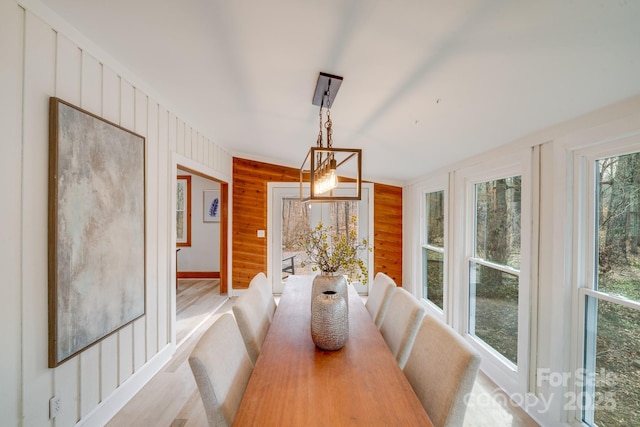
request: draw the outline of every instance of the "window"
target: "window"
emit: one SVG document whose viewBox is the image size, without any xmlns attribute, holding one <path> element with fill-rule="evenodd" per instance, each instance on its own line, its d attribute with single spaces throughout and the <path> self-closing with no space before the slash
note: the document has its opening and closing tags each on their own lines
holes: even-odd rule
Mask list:
<svg viewBox="0 0 640 427">
<path fill-rule="evenodd" d="M 424 233 L 422 248 L 422 296 L 440 309 L 444 311 L 444 258 L 445 250 L 444 246 L 445 224 L 444 197 L 444 190 L 426 193 L 425 198 Z"/>
<path fill-rule="evenodd" d="M 291 197 L 282 197 L 281 202 L 282 219 L 281 224 L 281 251 L 283 263 L 282 281 L 290 274 L 317 274 L 312 270 L 314 266 L 307 260 L 303 249 L 298 244 L 298 237 L 301 232 L 312 228 L 312 215 L 314 220 L 313 227 L 317 225 L 318 221 L 322 221 L 325 226 L 331 226 L 338 236 L 347 235 L 351 227 L 355 226 L 357 232 L 359 212 L 357 201 L 342 201 L 326 203 L 316 203 L 314 212 L 314 204 L 302 203 L 299 198 Z M 356 218 L 356 224 L 350 221 L 351 216 Z"/>
<path fill-rule="evenodd" d="M 582 412 L 582 421 L 590 425 L 607 426 L 621 426 L 634 425 L 640 417 L 640 152 L 631 154 L 585 157 L 586 171 L 585 177 L 594 185 L 584 187 L 590 190 L 588 213 L 594 219 L 588 222 L 587 231 L 591 248 L 585 256 L 594 261 L 585 265 L 593 265 L 585 280 L 586 285 L 580 289 L 580 301 L 583 305 L 584 323 L 583 365 L 586 372 L 581 382 L 583 399 L 578 399 Z"/>
<path fill-rule="evenodd" d="M 191 246 L 191 175 L 177 175 L 176 214 L 176 246 L 181 247 L 186 247 Z"/>
<path fill-rule="evenodd" d="M 514 366 L 517 365 L 519 330 L 520 253 L 521 241 L 521 176 L 513 176 L 474 184 L 474 211 L 473 215 L 474 237 L 472 255 L 469 259 L 469 333 L 487 344 Z"/>
<path fill-rule="evenodd" d="M 340 234 L 348 232 L 348 228 L 354 225 L 348 220 L 354 215 L 357 220 L 356 224 L 358 240 L 369 239 L 371 225 L 369 220 L 372 203 L 368 197 L 372 189 L 371 184 L 362 184 L 362 199 L 358 201 L 345 201 L 325 203 L 302 203 L 299 199 L 299 183 L 268 183 L 269 197 L 268 214 L 268 229 L 275 231 L 270 234 L 268 252 L 270 267 L 269 276 L 273 282 L 273 292 L 277 294 L 281 293 L 287 278 L 290 274 L 317 274 L 308 263 L 302 266 L 305 256 L 301 248 L 296 246 L 296 238 L 302 229 L 314 227 L 321 221 L 327 226 L 331 226 Z M 369 286 L 358 282 L 351 283 L 359 293 L 366 294 Z M 371 252 L 364 250 L 361 256 L 368 268 L 372 263 Z"/>
</svg>

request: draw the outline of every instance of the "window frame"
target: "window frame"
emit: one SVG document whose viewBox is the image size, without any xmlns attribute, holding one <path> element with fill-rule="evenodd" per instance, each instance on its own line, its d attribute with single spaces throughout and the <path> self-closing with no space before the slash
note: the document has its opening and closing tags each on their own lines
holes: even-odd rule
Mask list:
<svg viewBox="0 0 640 427">
<path fill-rule="evenodd" d="M 468 296 L 467 317 L 467 325 L 466 332 L 475 343 L 491 353 L 508 369 L 517 372 L 517 365 L 508 359 L 483 340 L 475 335 L 470 333 L 471 325 L 471 303 L 470 296 L 472 264 L 483 266 L 509 274 L 518 277 L 518 310 L 519 314 L 523 307 L 520 303 L 522 292 L 520 288 L 522 281 L 522 270 L 490 261 L 475 255 L 477 232 L 477 227 L 476 216 L 477 212 L 476 185 L 497 180 L 518 176 L 523 177 L 519 173 L 496 176 L 486 179 L 474 180 L 470 182 L 467 189 L 472 199 L 469 203 L 469 226 L 471 230 L 468 242 L 469 247 L 466 261 L 466 265 L 468 272 L 466 283 Z M 520 243 L 521 249 L 521 259 L 522 257 L 522 226 Z M 518 361 L 521 356 L 518 344 Z M 518 326 L 518 338 L 522 329 Z M 521 224 L 523 214 L 521 205 Z M 520 325 L 520 314 L 518 320 Z"/>
<path fill-rule="evenodd" d="M 573 303 L 576 308 L 573 326 L 575 339 L 572 352 L 572 373 L 592 368 L 592 363 L 586 361 L 589 347 L 595 352 L 594 343 L 586 332 L 597 327 L 597 311 L 588 310 L 587 297 L 612 303 L 640 311 L 640 302 L 600 291 L 595 289 L 597 278 L 596 246 L 597 222 L 596 169 L 595 162 L 602 159 L 640 152 L 640 135 L 623 136 L 619 139 L 575 150 L 573 154 L 573 196 L 574 206 L 573 213 L 574 235 L 572 243 L 575 256 L 573 264 Z M 594 411 L 584 415 L 579 404 L 570 409 L 569 418 L 585 426 L 590 426 L 582 420 L 587 417 L 593 422 Z M 570 377 L 569 390 L 576 396 L 583 396 L 584 389 L 576 375 Z"/>
<path fill-rule="evenodd" d="M 178 221 L 176 221 L 176 247 L 191 247 L 191 218 L 192 214 L 191 191 L 191 175 L 177 175 L 176 180 L 177 186 L 184 185 L 185 198 L 184 202 L 186 206 L 183 206 L 184 218 L 182 226 L 184 227 L 185 236 L 184 240 L 178 240 L 177 233 Z M 176 219 L 180 211 L 176 205 Z"/>
<path fill-rule="evenodd" d="M 456 310 L 454 326 L 482 356 L 482 369 L 502 388 L 508 393 L 527 393 L 530 385 L 531 350 L 532 346 L 531 340 L 536 336 L 535 325 L 531 324 L 532 317 L 531 313 L 537 311 L 537 301 L 531 296 L 534 291 L 531 270 L 538 257 L 531 251 L 535 243 L 532 224 L 533 214 L 532 191 L 534 179 L 533 162 L 533 149 L 529 146 L 526 150 L 519 150 L 455 172 L 455 202 L 457 206 L 454 222 L 458 230 L 455 241 L 451 246 L 456 246 L 454 258 L 456 277 L 454 281 L 460 284 L 455 303 L 460 307 Z M 478 260 L 474 257 L 475 229 L 475 184 L 511 176 L 521 176 L 521 229 L 520 248 L 521 258 L 519 276 L 517 365 L 514 370 L 513 363 L 481 340 L 469 334 L 470 289 L 470 263 Z M 488 261 L 480 260 L 483 264 Z M 508 273 L 512 273 L 507 266 Z M 497 266 L 502 269 L 506 266 Z"/>
<path fill-rule="evenodd" d="M 420 277 L 420 286 L 416 291 L 417 295 L 422 302 L 429 313 L 448 323 L 450 322 L 452 307 L 452 300 L 449 282 L 450 273 L 449 262 L 448 244 L 449 240 L 449 178 L 447 174 L 430 180 L 430 185 L 420 187 L 418 190 L 420 221 L 418 245 L 419 260 L 416 264 L 416 272 L 415 277 Z M 425 285 L 423 275 L 424 270 L 422 253 L 424 249 L 434 250 L 443 254 L 443 307 L 442 311 L 436 304 L 425 298 L 423 291 Z M 426 222 L 427 218 L 426 203 L 426 198 L 429 193 L 439 192 L 443 191 L 444 238 L 443 243 L 444 247 L 440 248 L 435 246 L 429 245 L 427 241 L 427 229 Z"/>
</svg>

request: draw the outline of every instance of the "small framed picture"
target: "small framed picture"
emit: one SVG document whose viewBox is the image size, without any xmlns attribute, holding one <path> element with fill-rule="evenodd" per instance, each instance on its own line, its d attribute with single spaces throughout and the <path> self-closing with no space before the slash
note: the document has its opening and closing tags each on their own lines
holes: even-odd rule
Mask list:
<svg viewBox="0 0 640 427">
<path fill-rule="evenodd" d="M 203 195 L 203 218 L 204 222 L 219 222 L 221 215 L 222 207 L 219 190 L 204 190 Z"/>
</svg>

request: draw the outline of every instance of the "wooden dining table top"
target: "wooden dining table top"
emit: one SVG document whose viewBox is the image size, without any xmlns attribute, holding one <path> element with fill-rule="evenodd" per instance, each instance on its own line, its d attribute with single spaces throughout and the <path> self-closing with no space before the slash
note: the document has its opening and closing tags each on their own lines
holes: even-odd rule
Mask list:
<svg viewBox="0 0 640 427">
<path fill-rule="evenodd" d="M 342 349 L 335 351 L 323 351 L 315 346 L 310 334 L 312 276 L 289 276 L 271 324 L 234 421 L 234 426 L 298 426 L 302 427 L 355 425 L 364 426 L 433 426 L 429 418 L 354 288 L 349 285 L 349 339 Z"/>
</svg>

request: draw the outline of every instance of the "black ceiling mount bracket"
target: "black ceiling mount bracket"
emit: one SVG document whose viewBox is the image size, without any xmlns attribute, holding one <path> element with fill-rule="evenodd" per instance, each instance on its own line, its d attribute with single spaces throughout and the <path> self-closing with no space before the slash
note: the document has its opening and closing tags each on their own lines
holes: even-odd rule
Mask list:
<svg viewBox="0 0 640 427">
<path fill-rule="evenodd" d="M 343 77 L 333 75 L 326 73 L 320 72 L 318 78 L 312 102 L 313 105 L 320 106 L 333 106 L 334 100 L 341 85 Z M 327 92 L 329 95 L 328 104 L 326 99 L 325 99 Z"/>
</svg>

